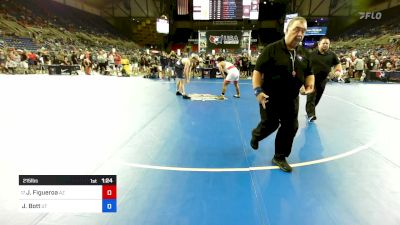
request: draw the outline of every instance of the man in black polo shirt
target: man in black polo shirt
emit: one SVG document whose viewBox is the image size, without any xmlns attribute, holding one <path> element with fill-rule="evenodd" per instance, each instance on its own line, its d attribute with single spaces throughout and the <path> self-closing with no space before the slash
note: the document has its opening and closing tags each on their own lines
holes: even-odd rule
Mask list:
<svg viewBox="0 0 400 225">
<path fill-rule="evenodd" d="M 271 162 L 279 167 L 282 171 L 289 172 L 292 170 L 291 166 L 287 163 L 286 159 L 290 154 L 294 137 L 298 128 L 299 89 L 304 85 L 305 89 L 303 94 L 310 94 L 313 90 L 314 82 L 314 78 L 308 53 L 299 44 L 303 38 L 307 28 L 307 23 L 305 19 L 301 17 L 296 17 L 290 21 L 286 30 L 284 38 L 265 47 L 258 59 L 253 74 L 253 86 L 259 105 L 261 120 L 256 128 L 252 132 L 252 138 L 250 144 L 253 149 L 258 149 L 258 142 L 265 138 L 278 129 L 275 141 L 275 154 Z"/>
<path fill-rule="evenodd" d="M 312 66 L 315 76 L 315 91 L 307 96 L 306 110 L 309 123 L 317 119 L 315 109 L 321 98 L 328 80 L 327 78 L 333 66 L 335 67 L 335 73 L 338 77 L 342 75 L 342 67 L 338 58 L 336 54 L 329 50 L 330 45 L 330 41 L 328 37 L 322 37 L 318 43 L 318 48 L 311 53 L 311 60 Z"/>
</svg>

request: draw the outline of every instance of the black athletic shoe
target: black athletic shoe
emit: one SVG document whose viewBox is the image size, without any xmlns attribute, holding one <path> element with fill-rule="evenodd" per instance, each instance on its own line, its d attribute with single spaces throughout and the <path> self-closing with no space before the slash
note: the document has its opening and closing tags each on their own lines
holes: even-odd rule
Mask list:
<svg viewBox="0 0 400 225">
<path fill-rule="evenodd" d="M 250 142 L 251 147 L 255 150 L 257 150 L 259 146 L 258 140 L 257 142 L 252 136 L 252 138 Z"/>
<path fill-rule="evenodd" d="M 234 96 L 233 94 L 233 97 L 238 98 L 240 98 L 240 95 L 235 94 Z"/>
<path fill-rule="evenodd" d="M 282 171 L 286 172 L 290 172 L 292 171 L 292 167 L 288 164 L 285 158 L 282 159 L 274 157 L 272 160 L 272 163 L 278 166 Z"/>
<path fill-rule="evenodd" d="M 178 96 L 183 95 L 178 91 L 176 91 L 176 95 Z"/>
<path fill-rule="evenodd" d="M 315 115 L 313 116 L 309 116 L 308 118 L 308 122 L 310 122 L 310 123 L 315 121 L 317 118 Z"/>
<path fill-rule="evenodd" d="M 191 99 L 191 97 L 187 95 L 182 95 L 183 99 Z"/>
</svg>

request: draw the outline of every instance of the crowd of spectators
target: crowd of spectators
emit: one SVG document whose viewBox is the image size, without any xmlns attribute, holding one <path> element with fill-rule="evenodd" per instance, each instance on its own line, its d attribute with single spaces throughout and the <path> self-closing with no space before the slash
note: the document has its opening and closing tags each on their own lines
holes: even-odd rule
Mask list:
<svg viewBox="0 0 400 225">
<path fill-rule="evenodd" d="M 101 18 L 54 2 L 53 9 L 49 9 L 48 1 L 42 0 L 34 0 L 37 4 L 27 7 L 27 1 L 21 0 L 5 0 L 0 3 L 0 73 L 7 74 L 25 74 L 48 73 L 48 65 L 78 65 L 85 74 L 124 75 L 134 75 L 141 74 L 153 77 L 161 78 L 173 76 L 174 63 L 186 54 L 179 55 L 174 52 L 161 52 L 141 49 L 133 47 L 134 43 L 123 37 Z M 369 71 L 374 70 L 387 71 L 400 71 L 400 25 L 399 18 L 389 19 L 390 24 L 382 22 L 380 26 L 367 30 L 362 25 L 360 29 L 348 32 L 339 38 L 333 38 L 331 49 L 336 52 L 339 57 L 345 72 L 345 76 L 362 80 Z M 197 74 L 204 69 L 216 68 L 216 60 L 220 55 L 236 66 L 241 72 L 241 78 L 250 77 L 257 59 L 258 53 L 251 55 L 244 53 L 240 54 L 223 53 L 219 54 L 200 54 L 200 62 L 196 70 Z M 377 43 L 373 41 L 362 41 L 362 39 L 373 40 L 379 39 L 384 34 L 389 37 L 382 43 Z M 22 47 L 28 40 L 35 44 L 30 47 Z"/>
<path fill-rule="evenodd" d="M 338 36 L 333 38 L 332 48 L 340 57 L 343 68 L 345 68 L 349 77 L 352 77 L 363 80 L 366 73 L 368 75 L 369 71 L 378 71 L 387 72 L 400 71 L 400 63 L 399 59 L 400 55 L 400 17 L 398 17 L 398 11 L 400 8 L 399 6 L 381 12 L 382 18 L 378 20 L 376 19 L 361 19 L 345 31 Z"/>
<path fill-rule="evenodd" d="M 370 41 L 362 41 L 359 43 L 355 44 L 353 39 L 347 39 L 347 47 L 343 47 L 344 41 L 337 42 L 333 41 L 332 46 L 332 50 L 336 52 L 339 57 L 347 76 L 352 78 L 364 80 L 365 76 L 369 74 L 369 71 L 376 71 L 389 72 L 400 71 L 400 37 L 393 36 L 384 44 L 374 43 Z M 365 38 L 374 39 L 380 38 L 377 36 L 371 36 Z"/>
</svg>

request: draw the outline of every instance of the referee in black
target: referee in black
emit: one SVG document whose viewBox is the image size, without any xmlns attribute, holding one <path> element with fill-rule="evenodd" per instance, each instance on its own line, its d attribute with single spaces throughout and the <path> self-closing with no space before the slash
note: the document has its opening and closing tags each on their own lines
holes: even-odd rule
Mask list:
<svg viewBox="0 0 400 225">
<path fill-rule="evenodd" d="M 280 169 L 286 172 L 292 172 L 291 166 L 287 163 L 286 159 L 290 154 L 294 137 L 298 128 L 299 90 L 304 85 L 303 95 L 313 92 L 314 78 L 308 52 L 299 45 L 303 38 L 307 28 L 307 21 L 302 17 L 295 17 L 289 22 L 285 32 L 284 38 L 266 46 L 257 61 L 253 75 L 252 83 L 256 98 L 259 103 L 259 109 L 261 120 L 256 128 L 252 132 L 252 137 L 250 144 L 253 149 L 258 149 L 259 142 L 278 129 L 275 141 L 275 154 L 271 162 L 280 167 Z"/>
<path fill-rule="evenodd" d="M 335 75 L 340 77 L 342 74 L 342 67 L 337 55 L 333 52 L 329 50 L 330 46 L 330 41 L 328 37 L 324 36 L 325 37 L 321 37 L 318 43 L 318 48 L 314 50 L 311 54 L 311 60 L 312 66 L 315 76 L 315 91 L 307 96 L 306 110 L 309 123 L 317 119 L 315 109 L 320 100 L 325 89 L 326 84 L 328 80 L 328 76 L 333 66 L 335 71 Z"/>
</svg>

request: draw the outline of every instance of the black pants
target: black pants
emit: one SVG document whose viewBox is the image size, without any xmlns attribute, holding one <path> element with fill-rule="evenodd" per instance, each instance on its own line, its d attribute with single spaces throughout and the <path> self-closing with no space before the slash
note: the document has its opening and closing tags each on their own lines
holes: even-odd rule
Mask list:
<svg viewBox="0 0 400 225">
<path fill-rule="evenodd" d="M 315 116 L 315 109 L 320 100 L 325 89 L 326 84 L 328 80 L 326 78 L 322 80 L 315 79 L 315 91 L 312 93 L 307 95 L 306 109 L 307 115 L 308 117 Z"/>
<path fill-rule="evenodd" d="M 260 104 L 260 112 L 261 120 L 256 128 L 252 130 L 252 135 L 255 140 L 260 141 L 265 138 L 278 129 L 275 141 L 275 157 L 279 158 L 288 157 L 290 154 L 294 138 L 296 133 L 298 129 L 298 117 L 299 101 L 299 96 L 293 99 L 285 100 L 269 101 L 266 105 L 266 110 Z"/>
<path fill-rule="evenodd" d="M 107 67 L 107 63 L 99 63 L 98 65 L 98 69 L 100 74 L 105 74 L 106 69 Z"/>
</svg>

